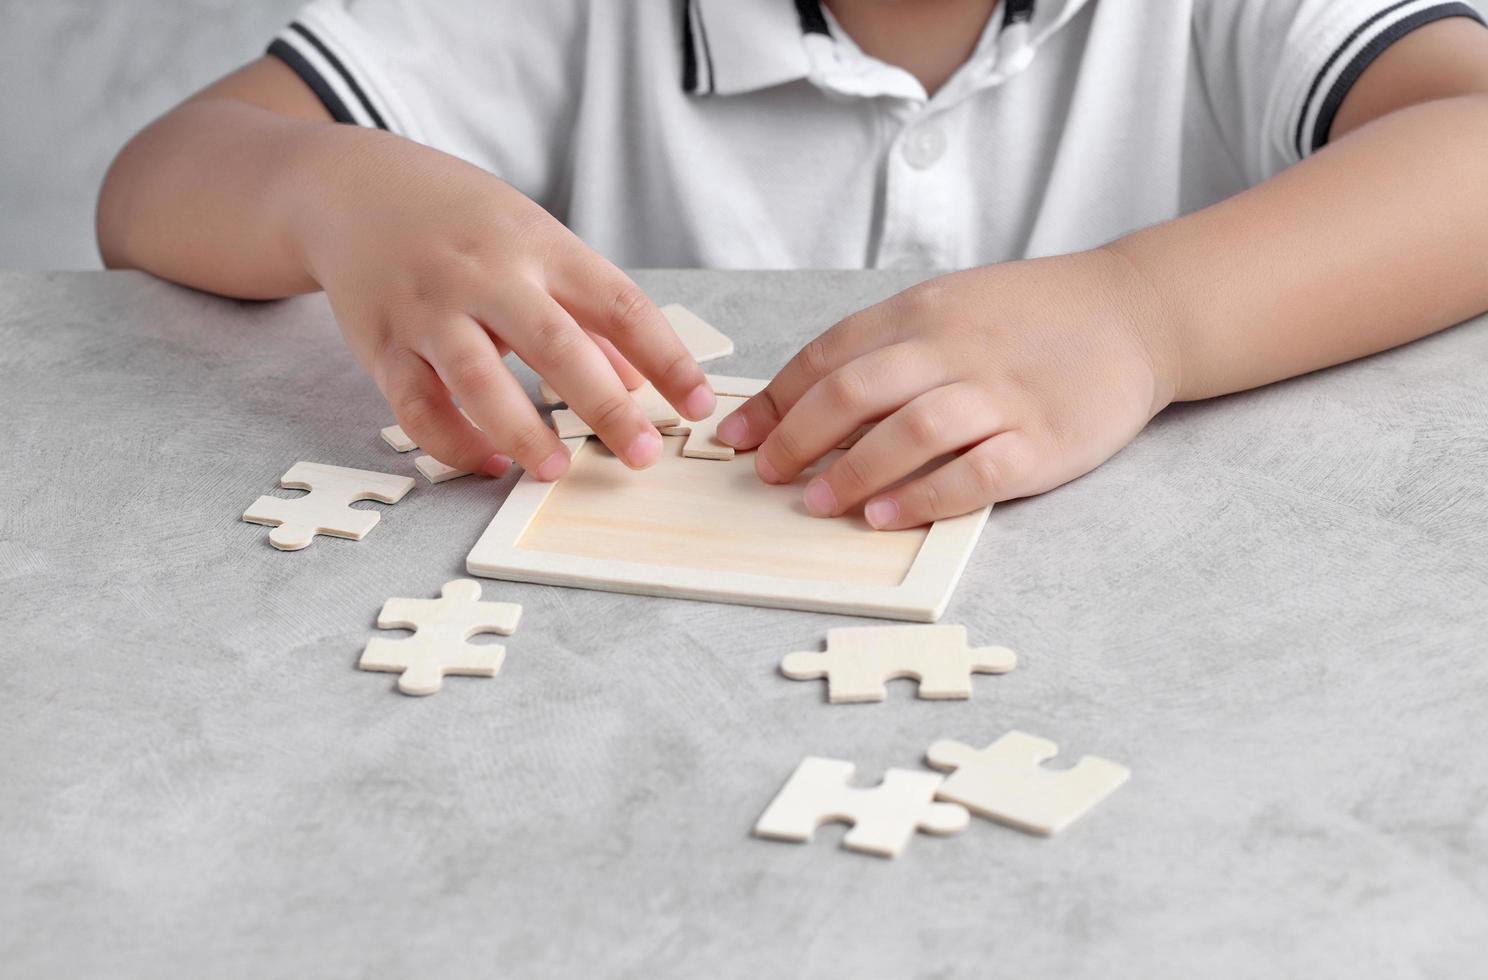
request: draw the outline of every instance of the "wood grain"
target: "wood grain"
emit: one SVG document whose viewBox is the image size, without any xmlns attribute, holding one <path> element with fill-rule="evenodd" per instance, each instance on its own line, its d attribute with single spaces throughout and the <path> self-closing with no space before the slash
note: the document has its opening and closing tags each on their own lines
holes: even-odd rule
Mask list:
<svg viewBox="0 0 1488 980">
<path fill-rule="evenodd" d="M 905 577 L 926 538 L 927 528 L 888 532 L 873 531 L 859 516 L 828 520 L 809 516 L 800 501 L 802 488 L 814 469 L 787 486 L 762 484 L 754 472 L 752 454 L 740 454 L 729 460 L 698 462 L 682 457 L 684 437 L 668 436 L 659 462 L 646 470 L 632 471 L 595 440 L 586 444 L 516 544 L 521 549 L 717 571 L 740 572 L 814 580 L 897 586 Z"/>
</svg>

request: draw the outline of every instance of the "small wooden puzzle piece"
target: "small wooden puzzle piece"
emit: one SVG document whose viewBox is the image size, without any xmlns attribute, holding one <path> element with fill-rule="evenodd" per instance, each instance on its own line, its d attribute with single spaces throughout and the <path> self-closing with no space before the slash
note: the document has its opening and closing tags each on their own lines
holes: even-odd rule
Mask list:
<svg viewBox="0 0 1488 980">
<path fill-rule="evenodd" d="M 648 420 L 659 427 L 675 425 L 681 421 L 681 415 L 647 382 L 630 393 Z M 552 426 L 560 439 L 593 435 L 593 429 L 571 409 L 559 409 L 551 413 Z"/>
<path fill-rule="evenodd" d="M 432 483 L 437 484 L 450 480 L 470 475 L 469 471 L 463 471 L 449 466 L 430 456 L 422 455 L 415 459 L 415 466 L 422 475 Z"/>
<path fill-rule="evenodd" d="M 380 520 L 379 512 L 350 508 L 350 503 L 361 500 L 373 500 L 391 504 L 401 499 L 414 485 L 411 477 L 301 461 L 295 463 L 279 482 L 282 487 L 310 491 L 306 496 L 289 499 L 267 496 L 260 496 L 242 515 L 243 521 L 275 527 L 268 539 L 275 548 L 287 551 L 300 550 L 311 544 L 316 533 L 360 541 Z"/>
<path fill-rule="evenodd" d="M 700 363 L 731 355 L 735 349 L 733 341 L 726 335 L 680 304 L 669 304 L 660 308 L 673 330 L 695 360 Z"/>
<path fill-rule="evenodd" d="M 466 641 L 480 633 L 512 634 L 518 624 L 522 606 L 512 603 L 480 601 L 481 586 L 472 579 L 456 579 L 445 584 L 438 600 L 397 598 L 388 599 L 377 618 L 378 629 L 414 629 L 414 636 L 402 639 L 374 638 L 368 641 L 357 666 L 368 671 L 402 672 L 397 686 L 404 694 L 420 696 L 439 692 L 444 675 L 496 676 L 505 657 L 504 645 L 474 645 Z"/>
<path fill-rule="evenodd" d="M 417 445 L 399 425 L 395 424 L 380 429 L 380 434 L 383 440 L 398 453 L 405 453 L 417 449 Z"/>
<path fill-rule="evenodd" d="M 954 771 L 938 790 L 936 797 L 961 804 L 980 815 L 1030 833 L 1049 835 L 1059 832 L 1125 783 L 1131 774 L 1125 766 L 1094 756 L 1084 756 L 1072 769 L 1050 771 L 1041 764 L 1057 755 L 1058 748 L 1054 741 L 1012 730 L 980 751 L 956 740 L 935 741 L 926 755 L 931 767 Z"/>
<path fill-rule="evenodd" d="M 435 484 L 470 475 L 469 471 L 464 471 L 451 467 L 428 455 L 421 455 L 414 460 L 415 467 L 428 481 Z M 396 452 L 405 453 L 419 448 L 400 426 L 395 424 L 382 429 L 380 435 Z M 474 425 L 468 413 L 461 409 L 461 414 Z"/>
<path fill-rule="evenodd" d="M 660 429 L 662 435 L 684 435 L 688 437 L 683 448 L 683 457 L 717 460 L 732 459 L 735 453 L 734 448 L 723 443 L 717 438 L 716 431 L 718 424 L 728 415 L 744 403 L 746 399 L 732 396 L 718 395 L 713 413 L 705 419 L 697 421 L 684 420 L 678 424 Z"/>
<path fill-rule="evenodd" d="M 796 842 L 809 841 L 817 827 L 826 822 L 842 822 L 852 824 L 842 843 L 849 849 L 891 858 L 899 854 L 916 831 L 944 835 L 959 833 L 969 825 L 969 815 L 962 806 L 933 801 L 943 777 L 918 770 L 888 769 L 879 785 L 868 788 L 849 787 L 855 767 L 851 762 L 808 756 L 803 760 L 757 822 L 752 833 L 763 838 Z"/>
<path fill-rule="evenodd" d="M 801 652 L 788 654 L 782 661 L 780 670 L 786 677 L 797 680 L 828 678 L 830 703 L 878 702 L 886 699 L 885 681 L 898 678 L 913 678 L 919 681 L 918 696 L 923 699 L 965 699 L 971 697 L 971 673 L 1005 673 L 1016 667 L 1016 654 L 1004 647 L 968 648 L 966 629 L 959 625 L 899 625 L 829 629 L 827 636 L 827 649 L 825 653 Z"/>
</svg>

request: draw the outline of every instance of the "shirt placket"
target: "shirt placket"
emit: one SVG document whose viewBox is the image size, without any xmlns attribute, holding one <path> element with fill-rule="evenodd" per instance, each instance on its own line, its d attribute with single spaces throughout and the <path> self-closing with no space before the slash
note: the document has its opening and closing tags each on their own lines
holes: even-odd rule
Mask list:
<svg viewBox="0 0 1488 980">
<path fill-rule="evenodd" d="M 932 98 L 926 99 L 920 86 L 899 69 L 884 65 L 847 46 L 819 37 L 812 55 L 819 70 L 816 83 L 843 96 L 876 97 L 894 134 L 887 147 L 879 206 L 879 232 L 866 258 L 869 267 L 899 269 L 941 269 L 955 266 L 958 251 L 955 229 L 968 218 L 957 213 L 955 191 L 960 171 L 965 170 L 963 121 L 967 110 L 961 104 L 1026 68 L 1032 56 L 1026 23 L 1019 21 L 1012 30 L 991 32 L 969 62 Z"/>
<path fill-rule="evenodd" d="M 870 260 L 872 267 L 894 269 L 927 269 L 948 267 L 951 261 L 951 210 L 950 191 L 954 184 L 948 159 L 951 135 L 948 131 L 949 113 L 920 106 L 912 110 L 889 146 L 882 189 L 882 221 L 876 254 Z"/>
</svg>

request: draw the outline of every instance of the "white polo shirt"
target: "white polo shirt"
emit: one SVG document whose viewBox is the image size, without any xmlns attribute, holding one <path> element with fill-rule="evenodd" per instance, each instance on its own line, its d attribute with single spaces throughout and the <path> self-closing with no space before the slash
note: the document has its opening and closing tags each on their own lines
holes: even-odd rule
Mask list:
<svg viewBox="0 0 1488 980">
<path fill-rule="evenodd" d="M 968 61 L 931 97 L 910 73 L 865 55 L 814 0 L 314 0 L 268 49 L 296 70 L 341 122 L 378 126 L 464 158 L 511 182 L 616 263 L 633 267 L 787 268 L 955 268 L 1086 248 L 1219 200 L 1276 173 L 1322 146 L 1348 88 L 1380 52 L 1413 29 L 1443 17 L 1481 18 L 1469 3 L 1428 0 L 1003 0 Z"/>
</svg>

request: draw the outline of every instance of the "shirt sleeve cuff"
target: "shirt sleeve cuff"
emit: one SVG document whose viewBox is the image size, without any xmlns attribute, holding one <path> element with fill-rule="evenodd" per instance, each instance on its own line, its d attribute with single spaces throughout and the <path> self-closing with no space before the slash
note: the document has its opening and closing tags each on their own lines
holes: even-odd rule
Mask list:
<svg viewBox="0 0 1488 980">
<path fill-rule="evenodd" d="M 1466 17 L 1484 23 L 1481 16 L 1469 3 L 1435 0 L 1399 0 L 1377 6 L 1361 18 L 1345 24 L 1342 37 L 1335 35 L 1317 49 L 1317 54 L 1302 77 L 1307 84 L 1299 103 L 1285 116 L 1287 151 L 1294 161 L 1302 159 L 1324 146 L 1339 109 L 1352 87 L 1377 57 L 1396 41 L 1422 26 L 1445 18 Z"/>
<path fill-rule="evenodd" d="M 363 74 L 355 70 L 345 48 L 308 18 L 302 17 L 284 28 L 268 46 L 266 53 L 282 61 L 301 78 L 320 100 L 336 122 L 386 130 L 398 131 L 390 122 L 390 114 L 385 103 L 374 95 L 374 88 Z"/>
</svg>

